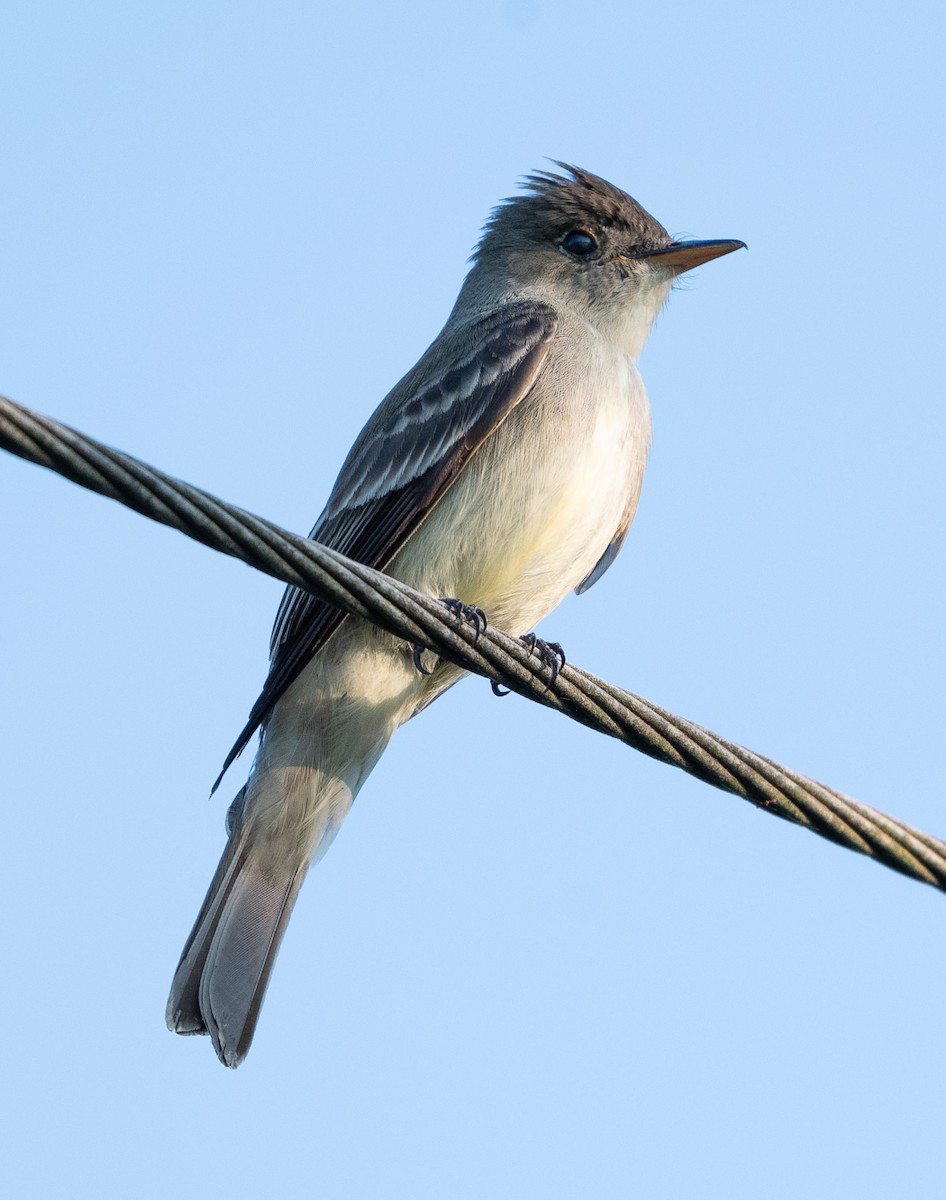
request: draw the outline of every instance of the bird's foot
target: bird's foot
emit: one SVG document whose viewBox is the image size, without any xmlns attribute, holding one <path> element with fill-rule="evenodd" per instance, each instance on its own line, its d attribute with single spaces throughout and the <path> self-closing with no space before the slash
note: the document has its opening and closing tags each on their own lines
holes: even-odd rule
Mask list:
<svg viewBox="0 0 946 1200">
<path fill-rule="evenodd" d="M 465 622 L 473 626 L 475 641 L 488 626 L 488 619 L 483 609 L 477 606 L 465 604 L 456 598 L 441 598 L 442 602 L 455 618 L 458 626 Z"/>
<path fill-rule="evenodd" d="M 530 653 L 538 656 L 544 666 L 548 667 L 550 675 L 547 687 L 551 688 L 555 683 L 562 668 L 566 662 L 566 657 L 562 646 L 556 642 L 547 642 L 537 637 L 536 633 L 529 633 L 522 636 L 520 640 Z M 496 680 L 491 680 L 491 688 L 494 694 L 501 697 L 509 694 L 509 689 L 503 688 Z"/>
<path fill-rule="evenodd" d="M 477 606 L 465 604 L 458 599 L 450 597 L 442 597 L 441 601 L 454 617 L 458 628 L 464 623 L 472 624 L 475 642 L 479 636 L 488 626 L 488 619 L 483 609 Z M 422 655 L 428 648 L 417 642 L 413 647 L 412 661 L 415 667 L 421 674 L 428 675 L 433 673 L 423 665 Z"/>
<path fill-rule="evenodd" d="M 528 633 L 520 639 L 531 653 L 537 655 L 544 666 L 548 667 L 550 675 L 547 687 L 551 688 L 555 683 L 562 668 L 566 663 L 566 657 L 562 646 L 557 642 L 547 642 L 539 638 L 533 633 Z"/>
<path fill-rule="evenodd" d="M 432 674 L 432 671 L 427 669 L 423 664 L 422 659 L 422 655 L 428 648 L 420 643 L 414 643 L 413 648 L 412 659 L 415 669 L 420 673 L 428 676 Z"/>
</svg>

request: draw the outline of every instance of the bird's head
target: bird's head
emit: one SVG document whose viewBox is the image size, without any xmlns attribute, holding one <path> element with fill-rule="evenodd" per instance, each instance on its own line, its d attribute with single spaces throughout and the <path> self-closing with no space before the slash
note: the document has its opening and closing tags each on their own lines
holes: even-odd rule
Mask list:
<svg viewBox="0 0 946 1200">
<path fill-rule="evenodd" d="M 491 214 L 473 256 L 474 266 L 468 282 L 483 280 L 494 290 L 534 294 L 580 314 L 634 358 L 639 353 L 676 276 L 745 245 L 738 240 L 674 241 L 665 228 L 628 194 L 596 175 L 569 164 L 555 163 L 564 172 L 539 171 L 525 178 L 523 192 L 502 202 Z"/>
</svg>

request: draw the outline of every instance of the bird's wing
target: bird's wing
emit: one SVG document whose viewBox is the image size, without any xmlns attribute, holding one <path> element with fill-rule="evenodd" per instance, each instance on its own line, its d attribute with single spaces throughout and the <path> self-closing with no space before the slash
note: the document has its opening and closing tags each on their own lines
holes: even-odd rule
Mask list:
<svg viewBox="0 0 946 1200">
<path fill-rule="evenodd" d="M 522 301 L 505 305 L 438 340 L 380 405 L 350 450 L 325 510 L 309 536 L 360 562 L 382 570 L 439 501 L 480 446 L 532 388 L 546 358 L 557 321 L 554 310 L 538 302 Z M 272 636 L 270 671 L 247 722 L 227 758 L 216 785 L 281 696 L 341 622 L 345 612 L 295 587 L 288 587 L 278 611 Z"/>
</svg>

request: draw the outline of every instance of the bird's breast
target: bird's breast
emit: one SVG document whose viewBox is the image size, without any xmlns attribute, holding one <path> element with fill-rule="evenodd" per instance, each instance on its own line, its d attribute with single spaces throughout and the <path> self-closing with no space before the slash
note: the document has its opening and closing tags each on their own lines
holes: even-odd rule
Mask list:
<svg viewBox="0 0 946 1200">
<path fill-rule="evenodd" d="M 450 595 L 483 608 L 493 623 L 513 633 L 525 632 L 540 620 L 590 573 L 636 504 L 650 440 L 650 418 L 646 393 L 634 363 L 609 342 L 584 338 L 576 345 L 558 341 L 532 391 L 488 440 L 390 567 L 392 573 L 419 589 L 435 595 Z"/>
</svg>

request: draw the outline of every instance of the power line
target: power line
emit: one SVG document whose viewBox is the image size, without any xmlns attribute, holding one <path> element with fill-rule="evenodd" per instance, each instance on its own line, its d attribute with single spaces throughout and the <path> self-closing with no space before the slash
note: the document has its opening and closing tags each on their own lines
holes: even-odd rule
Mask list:
<svg viewBox="0 0 946 1200">
<path fill-rule="evenodd" d="M 459 620 L 440 602 L 320 544 L 294 534 L 10 400 L 0 396 L 0 446 L 256 568 L 367 619 L 412 644 L 420 644 L 469 671 L 485 677 L 698 778 L 914 878 L 946 891 L 946 843 L 729 741 L 568 663 L 552 679 L 550 668 L 521 641 L 490 626 L 483 631 Z"/>
</svg>

